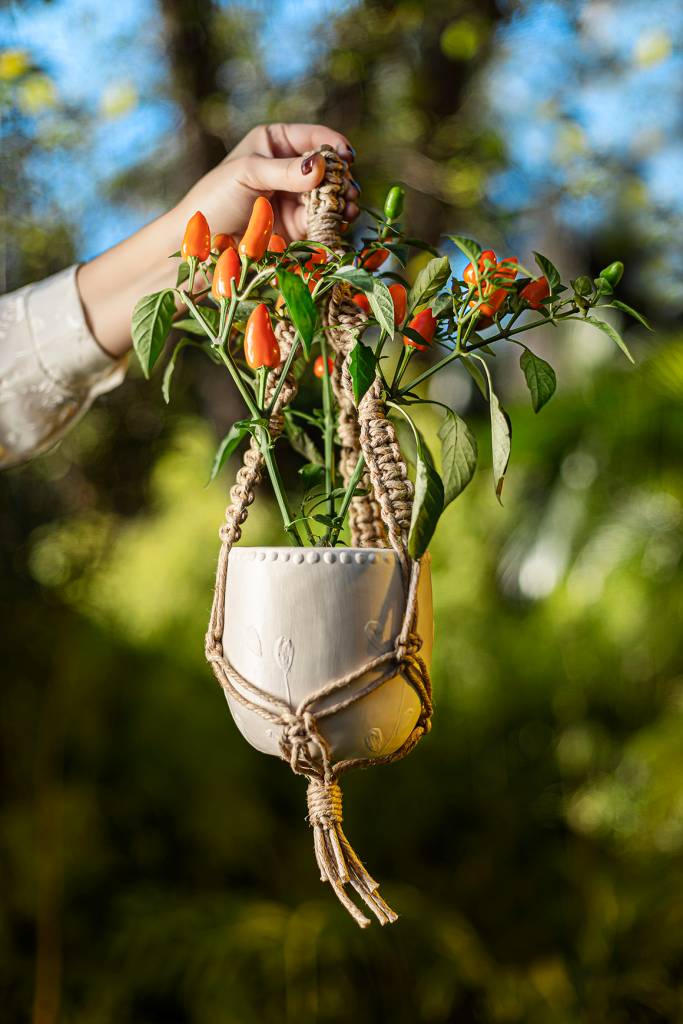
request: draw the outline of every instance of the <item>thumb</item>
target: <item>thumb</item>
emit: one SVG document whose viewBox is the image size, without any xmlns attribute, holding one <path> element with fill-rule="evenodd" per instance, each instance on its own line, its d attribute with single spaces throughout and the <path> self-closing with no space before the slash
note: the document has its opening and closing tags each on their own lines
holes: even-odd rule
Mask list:
<svg viewBox="0 0 683 1024">
<path fill-rule="evenodd" d="M 245 159 L 244 172 L 241 176 L 244 183 L 255 190 L 300 193 L 310 191 L 319 185 L 325 173 L 325 160 L 321 153 L 314 153 L 308 156 L 283 159 L 278 159 L 257 155 L 252 155 Z"/>
</svg>

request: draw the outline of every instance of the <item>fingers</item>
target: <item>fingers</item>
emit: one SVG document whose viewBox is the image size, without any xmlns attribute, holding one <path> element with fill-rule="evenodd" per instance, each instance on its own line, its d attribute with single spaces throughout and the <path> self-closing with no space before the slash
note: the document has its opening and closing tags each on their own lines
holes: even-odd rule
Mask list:
<svg viewBox="0 0 683 1024">
<path fill-rule="evenodd" d="M 262 191 L 278 191 L 296 193 L 301 193 L 310 191 L 320 184 L 325 172 L 325 160 L 319 153 L 302 159 L 300 155 L 294 158 L 280 159 L 258 155 L 253 155 L 240 160 L 239 176 L 244 185 L 252 189 Z"/>
<path fill-rule="evenodd" d="M 261 125 L 251 130 L 245 137 L 231 152 L 227 158 L 231 160 L 253 153 L 280 158 L 293 157 L 326 144 L 331 146 L 350 164 L 355 158 L 355 150 L 345 135 L 321 125 L 275 123 L 266 125 Z"/>
<path fill-rule="evenodd" d="M 297 197 L 291 196 L 284 196 L 280 203 L 280 218 L 285 236 L 291 240 L 296 240 L 304 238 L 307 232 L 307 216 L 305 208 L 297 202 Z"/>
</svg>

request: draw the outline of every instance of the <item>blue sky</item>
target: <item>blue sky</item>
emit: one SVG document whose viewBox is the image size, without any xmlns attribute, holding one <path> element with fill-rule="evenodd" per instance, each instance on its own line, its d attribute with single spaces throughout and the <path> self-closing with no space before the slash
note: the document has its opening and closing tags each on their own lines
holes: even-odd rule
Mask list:
<svg viewBox="0 0 683 1024">
<path fill-rule="evenodd" d="M 492 62 L 485 75 L 488 113 L 508 141 L 510 167 L 489 182 L 489 197 L 502 209 L 522 210 L 537 201 L 544 188 L 557 187 L 559 216 L 574 230 L 593 232 L 610 213 L 609 161 L 630 167 L 647 189 L 654 233 L 683 212 L 683 81 L 683 3 L 674 0 L 596 0 L 568 3 L 557 0 L 530 0 L 526 5 L 516 5 L 509 21 L 499 27 Z M 90 257 L 128 234 L 158 211 L 112 204 L 103 199 L 100 184 L 173 136 L 179 114 L 160 89 L 168 73 L 153 0 L 121 0 L 105 6 L 101 0 L 56 0 L 52 3 L 13 4 L 0 10 L 0 36 L 3 47 L 26 47 L 56 80 L 61 97 L 92 114 L 94 129 L 83 148 L 71 153 L 42 154 L 32 168 L 37 185 L 82 227 L 81 258 Z M 354 0 L 246 0 L 240 5 L 261 15 L 261 43 L 272 79 L 283 82 L 303 71 L 317 53 L 324 21 Z M 101 116 L 102 105 L 128 88 L 139 98 L 129 111 L 109 120 Z M 557 158 L 569 146 L 569 157 Z"/>
</svg>

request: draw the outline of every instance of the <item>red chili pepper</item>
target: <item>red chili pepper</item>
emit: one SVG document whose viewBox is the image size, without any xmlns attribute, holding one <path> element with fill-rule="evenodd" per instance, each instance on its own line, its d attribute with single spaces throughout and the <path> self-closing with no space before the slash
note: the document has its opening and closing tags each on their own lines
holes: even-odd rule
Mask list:
<svg viewBox="0 0 683 1024">
<path fill-rule="evenodd" d="M 353 296 L 352 301 L 356 305 L 365 312 L 369 314 L 370 312 L 370 304 L 366 294 L 362 292 L 360 292 Z"/>
<path fill-rule="evenodd" d="M 241 262 L 239 256 L 234 248 L 227 248 L 220 255 L 215 266 L 212 280 L 211 291 L 212 296 L 218 301 L 232 297 L 232 280 L 239 284 L 241 273 Z"/>
<path fill-rule="evenodd" d="M 255 260 L 261 259 L 265 252 L 272 233 L 274 218 L 273 210 L 269 200 L 262 196 L 258 196 L 254 203 L 248 225 L 239 245 L 239 253 Z"/>
<path fill-rule="evenodd" d="M 211 234 L 207 220 L 201 212 L 197 211 L 188 221 L 181 246 L 181 254 L 184 259 L 195 257 L 202 262 L 209 258 L 211 247 Z"/>
<path fill-rule="evenodd" d="M 541 300 L 547 298 L 550 294 L 550 287 L 546 277 L 544 276 L 528 283 L 520 292 L 520 297 L 525 300 L 531 309 L 538 310 L 544 308 Z"/>
<path fill-rule="evenodd" d="M 271 236 L 267 246 L 268 251 L 276 253 L 283 253 L 287 248 L 287 241 L 280 235 L 273 233 Z"/>
<path fill-rule="evenodd" d="M 497 261 L 495 252 L 492 249 L 482 250 L 477 262 L 478 272 L 480 280 L 484 276 L 487 270 L 496 265 Z M 475 272 L 474 266 L 471 262 L 467 264 L 463 273 L 463 279 L 468 285 L 473 286 L 477 283 L 477 276 Z"/>
<path fill-rule="evenodd" d="M 431 308 L 427 308 L 418 313 L 411 320 L 408 326 L 423 337 L 425 344 L 421 345 L 410 337 L 404 334 L 404 345 L 414 348 L 420 351 L 426 351 L 429 345 L 433 340 L 437 324 L 435 317 L 433 316 Z"/>
<path fill-rule="evenodd" d="M 321 378 L 325 375 L 323 355 L 319 355 L 315 360 L 313 370 L 314 374 L 317 378 Z M 329 375 L 332 375 L 334 367 L 334 360 L 330 357 L 328 357 L 328 371 Z"/>
<path fill-rule="evenodd" d="M 315 272 L 318 266 L 327 263 L 328 255 L 324 249 L 320 248 L 316 248 L 314 252 L 311 253 L 305 264 L 306 271 Z"/>
<path fill-rule="evenodd" d="M 361 253 L 360 258 L 360 265 L 365 269 L 369 271 L 374 271 L 384 264 L 391 252 L 384 248 L 369 249 L 365 248 Z"/>
<path fill-rule="evenodd" d="M 281 358 L 279 345 L 273 330 L 268 310 L 265 304 L 260 303 L 252 312 L 248 320 L 244 338 L 244 351 L 247 364 L 253 371 L 265 366 L 271 368 L 279 365 Z"/>
<path fill-rule="evenodd" d="M 508 292 L 504 289 L 497 289 L 488 295 L 487 300 L 479 305 L 479 314 L 478 327 L 489 326 L 484 324 L 481 317 L 492 318 L 500 309 L 507 298 Z M 473 300 L 468 305 L 473 308 L 478 304 Z"/>
<path fill-rule="evenodd" d="M 518 261 L 516 257 L 507 257 L 496 265 L 495 271 L 492 275 L 492 284 L 499 284 L 507 281 L 513 281 L 519 272 Z"/>
<path fill-rule="evenodd" d="M 219 255 L 227 249 L 230 248 L 237 250 L 237 244 L 234 238 L 231 234 L 223 233 L 218 233 L 212 237 L 212 250 L 217 251 Z"/>
<path fill-rule="evenodd" d="M 407 292 L 405 286 L 399 283 L 393 283 L 388 289 L 392 297 L 394 309 L 394 325 L 399 328 L 405 319 L 407 310 Z"/>
</svg>

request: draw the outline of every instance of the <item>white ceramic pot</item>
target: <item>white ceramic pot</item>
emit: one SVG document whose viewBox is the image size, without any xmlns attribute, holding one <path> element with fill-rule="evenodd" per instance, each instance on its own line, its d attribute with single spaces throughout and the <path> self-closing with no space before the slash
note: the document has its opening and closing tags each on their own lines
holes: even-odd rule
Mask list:
<svg viewBox="0 0 683 1024">
<path fill-rule="evenodd" d="M 223 644 L 225 655 L 241 675 L 267 693 L 286 699 L 293 709 L 311 692 L 359 667 L 378 654 L 390 650 L 403 621 L 404 595 L 399 564 L 393 550 L 362 548 L 235 547 L 229 554 Z M 331 746 L 335 759 L 389 754 L 401 746 L 417 722 L 421 705 L 414 689 L 397 675 L 345 710 L 320 720 L 320 731 Z M 228 696 L 231 713 L 240 731 L 253 746 L 264 753 L 278 755 L 280 729 Z M 423 560 L 418 593 L 418 632 L 423 639 L 422 655 L 430 665 L 433 636 L 431 579 L 428 555 Z M 373 676 L 366 673 L 345 692 L 365 686 Z M 334 704 L 340 696 L 326 698 Z"/>
</svg>

